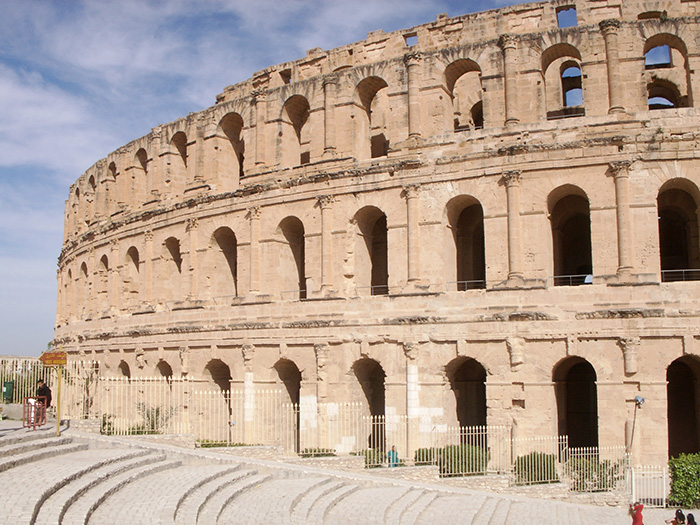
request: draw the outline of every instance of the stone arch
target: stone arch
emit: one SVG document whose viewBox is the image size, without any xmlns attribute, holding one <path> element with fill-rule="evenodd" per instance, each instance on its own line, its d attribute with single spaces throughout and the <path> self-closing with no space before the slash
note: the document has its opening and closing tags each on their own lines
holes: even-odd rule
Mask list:
<svg viewBox="0 0 700 525">
<path fill-rule="evenodd" d="M 91 175 L 88 180 L 89 192 L 86 196 L 87 206 L 85 210 L 83 210 L 84 214 L 83 219 L 84 223 L 87 224 L 92 220 L 97 213 L 96 205 L 97 193 L 97 189 L 95 177 L 94 175 Z M 79 189 L 76 188 L 76 196 L 80 197 L 79 196 Z"/>
<path fill-rule="evenodd" d="M 590 207 L 588 199 L 584 191 L 574 185 L 564 185 L 552 191 L 548 198 L 548 208 L 551 226 L 553 259 L 553 277 L 555 286 L 588 284 L 592 282 L 592 256 Z"/>
<path fill-rule="evenodd" d="M 675 360 L 668 366 L 666 375 L 667 387 L 668 457 L 676 457 L 682 453 L 690 454 L 700 452 L 700 440 L 698 420 L 698 411 L 700 404 L 698 382 L 700 375 L 700 359 L 696 356 L 686 355 Z"/>
<path fill-rule="evenodd" d="M 386 374 L 380 363 L 372 358 L 364 357 L 353 363 L 352 369 L 361 388 L 370 414 L 374 418 L 373 423 L 382 422 L 386 412 L 385 399 L 385 382 Z M 372 429 L 368 439 L 368 444 L 369 448 L 385 450 L 385 434 L 383 424 L 372 424 Z"/>
<path fill-rule="evenodd" d="M 700 249 L 698 237 L 699 232 L 698 199 L 700 192 L 695 184 L 688 180 L 679 178 L 668 181 L 661 187 L 657 198 L 659 233 L 659 247 L 662 277 L 662 281 L 691 280 L 700 280 Z"/>
<path fill-rule="evenodd" d="M 203 376 L 208 379 L 211 383 L 216 384 L 222 392 L 226 392 L 230 391 L 232 378 L 229 366 L 220 359 L 212 359 L 206 365 L 203 372 Z"/>
<path fill-rule="evenodd" d="M 288 216 L 279 223 L 277 233 L 281 243 L 279 254 L 279 258 L 275 257 L 278 274 L 278 281 L 281 287 L 280 291 L 284 298 L 303 299 L 307 297 L 305 250 L 305 234 L 304 225 L 298 217 Z"/>
<path fill-rule="evenodd" d="M 358 291 L 368 289 L 370 295 L 383 295 L 388 294 L 388 241 L 387 218 L 383 211 L 373 206 L 365 206 L 354 215 L 357 226 L 356 259 L 356 284 Z"/>
<path fill-rule="evenodd" d="M 309 123 L 310 105 L 305 96 L 296 94 L 288 98 L 282 108 L 280 132 L 280 162 L 282 167 L 291 167 L 310 163 L 311 132 Z"/>
<path fill-rule="evenodd" d="M 460 427 L 483 426 L 487 425 L 486 390 L 486 370 L 476 359 L 460 356 L 453 360 L 445 366 L 445 372 L 455 397 L 457 421 Z"/>
<path fill-rule="evenodd" d="M 238 296 L 238 245 L 236 236 L 230 227 L 221 227 L 214 231 L 211 244 L 213 259 L 211 266 L 211 275 L 212 297 L 227 296 Z"/>
<path fill-rule="evenodd" d="M 117 368 L 117 372 L 118 376 L 124 377 L 130 379 L 131 375 L 130 368 L 128 364 L 125 360 L 121 360 Z"/>
<path fill-rule="evenodd" d="M 151 187 L 152 182 L 148 178 L 149 164 L 148 154 L 145 148 L 139 148 L 136 152 L 134 156 L 132 169 L 133 173 L 132 179 L 137 193 L 143 201 L 147 201 L 152 188 Z"/>
<path fill-rule="evenodd" d="M 172 368 L 168 362 L 164 360 L 160 360 L 156 366 L 156 371 L 159 376 L 167 379 L 172 380 L 173 376 L 173 372 Z"/>
<path fill-rule="evenodd" d="M 579 116 L 585 115 L 583 96 L 583 86 L 582 81 L 583 75 L 581 54 L 577 48 L 568 43 L 557 43 L 543 51 L 541 59 L 546 113 L 547 119 L 554 119 Z"/>
<path fill-rule="evenodd" d="M 82 262 L 79 271 L 79 285 L 78 310 L 82 318 L 90 314 L 89 309 L 90 285 L 88 270 L 86 262 Z"/>
<path fill-rule="evenodd" d="M 445 69 L 444 73 L 446 89 L 450 96 L 452 103 L 452 128 L 456 131 L 460 131 L 484 128 L 481 76 L 481 69 L 477 63 L 472 60 L 462 58 L 450 63 Z"/>
<path fill-rule="evenodd" d="M 355 90 L 355 103 L 361 111 L 356 112 L 355 126 L 356 154 L 358 159 L 376 158 L 386 156 L 390 146 L 388 127 L 389 108 L 388 89 L 388 84 L 382 77 L 370 76 L 358 83 Z"/>
<path fill-rule="evenodd" d="M 168 166 L 165 184 L 168 185 L 175 191 L 180 191 L 184 190 L 186 184 L 189 155 L 188 150 L 188 138 L 184 131 L 178 131 L 172 137 L 170 143 L 170 149 L 168 157 Z"/>
<path fill-rule="evenodd" d="M 277 373 L 279 381 L 283 384 L 289 397 L 289 402 L 299 405 L 300 399 L 300 392 L 302 376 L 296 364 L 291 360 L 285 358 L 281 358 L 275 363 L 274 368 Z"/>
<path fill-rule="evenodd" d="M 558 435 L 567 435 L 570 448 L 587 447 L 598 447 L 597 376 L 595 370 L 587 360 L 576 356 L 569 356 L 561 361 L 554 367 L 553 374 L 558 420 Z"/>
<path fill-rule="evenodd" d="M 242 136 L 242 132 L 244 125 L 244 121 L 240 114 L 233 112 L 229 112 L 219 122 L 217 130 L 217 138 L 216 145 L 218 149 L 218 177 L 223 189 L 234 189 L 238 187 L 240 178 L 244 176 L 245 142 Z"/>
<path fill-rule="evenodd" d="M 456 290 L 463 290 L 485 288 L 486 282 L 485 267 L 484 216 L 483 209 L 480 202 L 472 196 L 461 195 L 450 200 L 447 205 L 447 213 L 448 225 L 452 232 L 454 241 L 455 279 L 447 279 L 451 281 L 456 281 Z"/>
<path fill-rule="evenodd" d="M 110 305 L 109 282 L 109 275 L 110 271 L 109 262 L 107 255 L 103 254 L 98 264 L 96 279 L 96 286 L 95 284 L 98 307 L 100 311 L 108 310 Z"/>
<path fill-rule="evenodd" d="M 688 51 L 685 42 L 677 36 L 669 33 L 658 33 L 648 38 L 644 43 L 643 51 L 645 60 L 645 78 L 647 89 L 648 106 L 649 110 L 688 107 L 692 107 L 693 103 L 688 60 Z"/>
<path fill-rule="evenodd" d="M 160 287 L 164 294 L 163 299 L 177 301 L 182 300 L 182 294 L 183 278 L 182 271 L 183 261 L 180 240 L 173 236 L 165 239 L 163 243 L 163 253 L 162 260 L 160 264 L 159 281 L 164 285 Z"/>
<path fill-rule="evenodd" d="M 123 279 L 124 289 L 127 305 L 134 306 L 138 303 L 138 297 L 140 285 L 140 277 L 139 273 L 140 267 L 140 258 L 138 249 L 134 246 L 131 246 L 126 253 Z"/>
</svg>

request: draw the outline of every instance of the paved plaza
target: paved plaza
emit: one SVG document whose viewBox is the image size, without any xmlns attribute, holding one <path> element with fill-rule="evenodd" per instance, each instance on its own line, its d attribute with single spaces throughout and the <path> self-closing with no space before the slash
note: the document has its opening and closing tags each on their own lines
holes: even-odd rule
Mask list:
<svg viewBox="0 0 700 525">
<path fill-rule="evenodd" d="M 0 476 L 3 523 L 14 524 L 181 524 L 398 523 L 437 523 L 600 524 L 632 523 L 625 508 L 576 504 L 478 491 L 445 485 L 388 478 L 377 473 L 351 472 L 249 457 L 208 449 L 188 449 L 140 440 L 100 436 L 63 428 L 60 437 L 56 437 L 55 424 L 31 431 L 22 428 L 20 421 L 0 421 Z M 668 509 L 647 509 L 645 513 L 645 524 L 660 523 L 673 513 Z"/>
</svg>

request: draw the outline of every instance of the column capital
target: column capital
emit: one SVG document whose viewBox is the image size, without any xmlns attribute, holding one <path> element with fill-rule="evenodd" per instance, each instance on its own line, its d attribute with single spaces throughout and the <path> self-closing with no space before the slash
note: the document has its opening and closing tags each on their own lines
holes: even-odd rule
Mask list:
<svg viewBox="0 0 700 525">
<path fill-rule="evenodd" d="M 255 346 L 252 344 L 243 344 L 242 347 L 242 354 L 244 361 L 244 365 L 248 368 L 252 363 L 254 357 L 255 351 Z"/>
<path fill-rule="evenodd" d="M 420 346 L 419 343 L 411 341 L 407 341 L 402 343 L 404 353 L 407 359 L 411 361 L 415 361 L 418 356 L 418 351 Z"/>
<path fill-rule="evenodd" d="M 186 232 L 189 232 L 198 228 L 198 220 L 196 217 L 192 218 L 187 219 L 186 224 L 186 229 L 185 227 Z"/>
<path fill-rule="evenodd" d="M 599 22 L 599 26 L 601 31 L 604 35 L 609 34 L 616 34 L 621 26 L 621 21 L 617 19 L 606 19 Z"/>
<path fill-rule="evenodd" d="M 259 101 L 261 102 L 265 100 L 267 95 L 267 89 L 259 88 L 251 90 L 251 100 L 254 104 L 255 103 Z"/>
<path fill-rule="evenodd" d="M 322 76 L 322 84 L 324 87 L 328 85 L 337 85 L 339 81 L 338 75 L 334 74 L 327 74 Z"/>
<path fill-rule="evenodd" d="M 421 185 L 419 184 L 408 184 L 402 186 L 402 195 L 408 200 L 418 197 L 420 191 Z"/>
<path fill-rule="evenodd" d="M 260 207 L 258 206 L 253 206 L 248 209 L 248 211 L 246 217 L 247 218 L 251 220 L 260 218 Z"/>
<path fill-rule="evenodd" d="M 614 178 L 621 177 L 628 177 L 632 162 L 631 160 L 622 160 L 620 161 L 615 161 L 609 162 L 609 170 Z"/>
<path fill-rule="evenodd" d="M 422 59 L 422 53 L 416 51 L 412 52 L 406 53 L 403 57 L 404 64 L 408 67 L 420 64 L 419 63 Z"/>
<path fill-rule="evenodd" d="M 503 50 L 510 49 L 516 49 L 518 40 L 516 36 L 507 34 L 505 34 L 500 36 L 498 43 L 499 47 Z"/>
<path fill-rule="evenodd" d="M 507 187 L 519 186 L 522 177 L 521 170 L 510 170 L 502 172 L 502 180 Z"/>
<path fill-rule="evenodd" d="M 317 197 L 317 202 L 318 206 L 322 209 L 327 209 L 331 207 L 331 206 L 335 201 L 335 196 L 331 195 L 322 195 Z"/>
</svg>

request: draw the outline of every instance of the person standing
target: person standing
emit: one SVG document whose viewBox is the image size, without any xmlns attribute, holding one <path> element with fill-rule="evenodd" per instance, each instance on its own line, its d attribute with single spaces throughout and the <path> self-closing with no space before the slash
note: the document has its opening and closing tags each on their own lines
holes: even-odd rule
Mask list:
<svg viewBox="0 0 700 525">
<path fill-rule="evenodd" d="M 643 519 L 642 515 L 643 505 L 638 501 L 630 505 L 630 513 L 632 517 L 632 525 L 643 525 Z"/>
<path fill-rule="evenodd" d="M 46 385 L 44 381 L 40 379 L 37 384 L 37 388 L 36 395 L 38 397 L 46 397 L 45 406 L 49 407 L 51 404 L 52 398 L 52 394 L 50 388 Z"/>
</svg>

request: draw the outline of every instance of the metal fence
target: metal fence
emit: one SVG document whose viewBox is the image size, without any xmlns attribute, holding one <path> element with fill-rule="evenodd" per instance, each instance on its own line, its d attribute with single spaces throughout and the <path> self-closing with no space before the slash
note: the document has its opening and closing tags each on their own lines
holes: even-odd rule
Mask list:
<svg viewBox="0 0 700 525">
<path fill-rule="evenodd" d="M 512 441 L 513 461 L 511 471 L 511 485 L 528 485 L 544 483 L 553 483 L 561 481 L 562 474 L 562 463 L 565 459 L 568 448 L 568 436 L 548 436 L 544 437 L 516 438 Z"/>
<path fill-rule="evenodd" d="M 569 484 L 571 492 L 596 492 L 626 490 L 629 467 L 629 456 L 624 446 L 617 447 L 591 447 L 567 448 L 564 464 L 564 474 Z"/>
<path fill-rule="evenodd" d="M 2 387 L 2 402 L 7 403 L 16 403 L 21 404 L 24 398 L 35 396 L 37 388 L 37 381 L 42 378 L 53 391 L 54 380 L 55 376 L 51 369 L 45 369 L 43 365 L 37 358 L 7 357 L 0 357 L 0 387 Z"/>
<path fill-rule="evenodd" d="M 631 468 L 630 481 L 631 487 L 632 501 L 638 501 L 642 503 L 647 507 L 655 507 L 666 508 L 668 501 L 668 496 L 670 492 L 670 480 L 667 466 L 636 466 Z"/>
<path fill-rule="evenodd" d="M 483 426 L 459 427 L 435 426 L 432 431 L 432 446 L 428 449 L 417 449 L 415 458 L 417 463 L 430 462 L 439 466 L 440 477 L 486 474 L 488 472 L 501 473 L 509 471 L 511 451 L 511 431 L 509 426 Z"/>
</svg>

